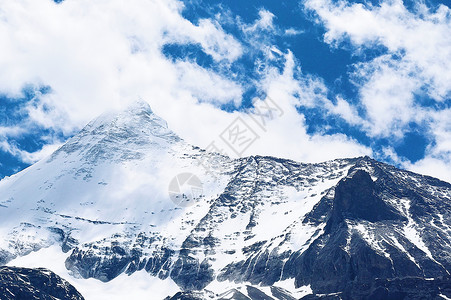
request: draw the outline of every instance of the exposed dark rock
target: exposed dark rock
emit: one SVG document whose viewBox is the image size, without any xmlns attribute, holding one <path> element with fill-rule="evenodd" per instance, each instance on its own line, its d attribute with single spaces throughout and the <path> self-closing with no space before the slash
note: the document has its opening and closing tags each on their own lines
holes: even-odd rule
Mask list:
<svg viewBox="0 0 451 300">
<path fill-rule="evenodd" d="M 296 300 L 296 298 L 291 295 L 290 292 L 289 292 L 282 288 L 278 287 L 271 286 L 271 292 L 273 296 L 277 299 L 282 300 Z"/>
<path fill-rule="evenodd" d="M 190 255 L 180 255 L 178 260 L 176 261 L 170 274 L 171 277 L 178 286 L 185 290 L 201 290 L 211 282 L 214 278 L 214 270 L 210 268 L 207 258 L 200 263 L 198 259 L 188 256 Z"/>
<path fill-rule="evenodd" d="M 67 269 L 77 272 L 84 278 L 95 278 L 105 282 L 110 281 L 126 270 L 126 268 L 132 259 L 123 249 L 117 246 L 113 246 L 106 251 L 107 256 L 100 256 L 91 249 L 86 251 L 76 248 L 66 260 L 65 264 Z"/>
<path fill-rule="evenodd" d="M 67 253 L 78 245 L 78 241 L 70 236 L 70 233 L 67 232 L 60 228 L 54 227 L 52 227 L 48 229 L 59 237 L 59 241 L 61 244 L 62 252 Z"/>
<path fill-rule="evenodd" d="M 451 297 L 451 277 L 449 276 L 432 279 L 426 279 L 418 277 L 410 277 L 390 279 L 377 279 L 371 282 L 356 284 L 350 284 L 345 288 L 343 292 L 327 295 L 309 295 L 302 298 L 303 300 L 318 299 L 355 299 L 388 300 L 399 300 L 442 299 Z"/>
<path fill-rule="evenodd" d="M 179 292 L 174 295 L 175 296 L 165 298 L 165 300 L 203 300 L 205 299 L 201 293 L 191 292 Z"/>
<path fill-rule="evenodd" d="M 71 285 L 65 280 L 60 277 L 49 270 L 42 268 L 34 269 L 11 267 L 0 267 L 0 299 L 5 300 L 32 299 L 52 300 L 56 299 L 79 300 L 83 300 L 84 299 L 80 293 Z"/>
<path fill-rule="evenodd" d="M 309 285 L 319 294 L 334 294 L 326 297 L 332 299 L 348 288 L 350 298 L 353 291 L 349 286 L 362 286 L 372 282 L 379 278 L 402 278 L 408 276 L 440 276 L 447 275 L 443 265 L 432 260 L 395 229 L 406 226 L 407 218 L 382 200 L 382 195 L 387 195 L 387 189 L 383 188 L 382 181 L 386 183 L 389 176 L 383 174 L 380 169 L 378 183 L 374 183 L 369 174 L 362 170 L 352 170 L 351 176 L 341 181 L 336 188 L 332 206 L 329 213 L 325 210 L 318 207 L 327 208 L 328 198 L 324 197 L 308 216 L 308 222 L 312 223 L 321 218 L 321 213 L 328 218 L 324 233 L 313 242 L 305 252 L 293 252 L 283 268 L 284 278 L 296 277 L 296 286 Z M 380 244 L 386 254 L 381 254 L 363 238 L 361 233 L 355 232 L 349 224 L 363 224 L 367 226 L 378 228 L 377 232 L 382 240 Z M 398 241 L 398 247 L 384 241 L 394 238 Z M 413 192 L 404 191 L 402 195 L 417 195 Z M 418 202 L 422 197 L 416 196 Z M 414 212 L 408 211 L 414 216 Z M 393 191 L 395 194 L 400 191 Z"/>
<path fill-rule="evenodd" d="M 247 286 L 246 289 L 247 287 L 248 296 L 253 300 L 273 300 L 274 298 L 267 295 L 263 292 L 256 288 L 251 286 Z"/>
<path fill-rule="evenodd" d="M 238 300 L 252 300 L 252 299 L 248 297 L 241 292 L 236 289 L 233 289 L 229 291 L 220 295 L 218 298 L 218 300 L 227 300 L 231 299 Z"/>
<path fill-rule="evenodd" d="M 345 219 L 360 220 L 365 220 L 370 222 L 374 222 L 388 220 L 407 220 L 392 207 L 386 204 L 377 194 L 375 190 L 376 186 L 371 177 L 365 170 L 357 170 L 350 178 L 346 178 L 339 183 L 335 189 L 335 194 L 331 216 L 326 227 L 326 233 L 329 233 L 332 229 L 331 227 L 335 226 L 340 223 Z"/>
</svg>

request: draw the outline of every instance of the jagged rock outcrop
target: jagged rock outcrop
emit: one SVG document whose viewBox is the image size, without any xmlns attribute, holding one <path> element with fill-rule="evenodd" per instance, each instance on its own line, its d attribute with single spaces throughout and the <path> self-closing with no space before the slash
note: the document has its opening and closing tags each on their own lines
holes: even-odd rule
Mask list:
<svg viewBox="0 0 451 300">
<path fill-rule="evenodd" d="M 451 276 L 447 276 L 433 279 L 427 279 L 419 277 L 410 277 L 390 279 L 379 279 L 363 284 L 350 284 L 343 292 L 328 294 L 323 294 L 317 295 L 313 294 L 303 297 L 302 300 L 313 300 L 320 299 L 324 300 L 355 299 L 388 300 L 410 300 L 431 299 L 440 300 L 449 298 L 451 294 Z"/>
<path fill-rule="evenodd" d="M 79 300 L 84 300 L 83 296 L 71 285 L 65 280 L 61 278 L 49 270 L 41 268 L 35 269 L 8 267 L 0 267 L 0 299 L 5 300 L 32 299 L 52 300 L 56 299 Z"/>
</svg>

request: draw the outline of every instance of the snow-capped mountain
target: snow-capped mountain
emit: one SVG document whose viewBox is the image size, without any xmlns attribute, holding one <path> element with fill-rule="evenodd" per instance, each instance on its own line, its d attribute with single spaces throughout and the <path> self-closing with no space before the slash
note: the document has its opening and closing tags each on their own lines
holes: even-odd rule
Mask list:
<svg viewBox="0 0 451 300">
<path fill-rule="evenodd" d="M 349 299 L 370 297 L 375 299 L 429 297 L 451 297 L 451 183 L 401 170 L 365 157 L 335 160 L 322 163 L 306 164 L 278 158 L 257 156 L 235 159 L 209 152 L 188 144 L 171 131 L 163 120 L 154 114 L 145 102 L 139 102 L 123 111 L 105 114 L 92 122 L 49 157 L 15 175 L 0 181 L 0 263 L 29 267 L 46 267 L 56 272 L 74 285 L 86 299 L 99 299 L 100 294 L 106 299 L 140 298 L 138 289 L 151 293 L 148 299 L 162 299 L 167 296 L 177 299 L 291 299 L 323 297 Z M 112 286 L 128 286 L 113 292 Z M 99 286 L 109 287 L 100 293 Z"/>
</svg>

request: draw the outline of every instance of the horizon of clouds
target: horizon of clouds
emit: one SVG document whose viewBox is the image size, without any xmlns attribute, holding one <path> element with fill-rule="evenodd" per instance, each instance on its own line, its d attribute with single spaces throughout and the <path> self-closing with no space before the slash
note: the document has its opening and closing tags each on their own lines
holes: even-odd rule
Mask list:
<svg viewBox="0 0 451 300">
<path fill-rule="evenodd" d="M 283 111 L 283 116 L 270 121 L 264 131 L 257 131 L 260 137 L 244 155 L 270 155 L 308 162 L 364 155 L 370 155 L 406 168 L 450 181 L 451 133 L 450 103 L 451 77 L 451 38 L 441 34 L 450 28 L 450 9 L 442 5 L 433 12 L 424 4 L 416 5 L 415 11 L 409 10 L 399 1 L 385 1 L 379 6 L 317 0 L 304 0 L 299 11 L 313 13 L 316 23 L 325 30 L 321 38 L 332 50 L 341 48 L 350 52 L 356 61 L 349 66 L 349 78 L 357 92 L 354 100 L 344 93 L 336 93 L 320 75 L 306 72 L 297 52 L 276 42 L 282 37 L 301 38 L 306 29 L 279 25 L 277 13 L 264 6 L 257 8 L 254 18 L 247 21 L 227 9 L 192 22 L 183 15 L 187 9 L 181 1 L 135 0 L 125 5 L 119 0 L 109 1 L 67 0 L 58 4 L 45 0 L 18 0 L 0 5 L 0 37 L 5 46 L 0 49 L 0 94 L 20 117 L 0 126 L 0 150 L 19 158 L 23 163 L 31 163 L 47 155 L 92 119 L 108 109 L 120 108 L 137 99 L 145 99 L 157 114 L 167 121 L 170 128 L 190 143 L 204 148 L 212 141 L 218 141 L 220 148 L 228 148 L 218 138 L 220 133 L 238 117 L 253 125 L 251 99 L 268 95 Z M 402 140 L 412 124 L 431 135 L 424 156 L 413 163 L 388 144 L 377 148 L 342 129 L 319 124 L 317 130 L 311 130 L 309 110 L 314 110 L 324 118 L 337 120 L 350 128 L 357 128 L 370 139 Z M 35 148 L 23 149 L 14 141 L 30 133 L 41 134 L 42 141 Z M 427 49 L 416 49 L 420 33 L 428 32 Z M 168 48 L 181 49 L 182 55 L 164 52 Z M 31 99 L 25 100 L 24 89 L 31 90 Z M 378 53 L 366 53 L 376 47 Z M 195 56 L 186 56 L 190 50 Z M 253 94 L 248 92 L 253 88 L 257 91 Z"/>
</svg>

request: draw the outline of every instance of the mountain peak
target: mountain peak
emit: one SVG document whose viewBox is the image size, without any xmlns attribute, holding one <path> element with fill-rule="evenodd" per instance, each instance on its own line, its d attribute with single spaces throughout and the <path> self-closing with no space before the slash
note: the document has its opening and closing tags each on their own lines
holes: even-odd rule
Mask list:
<svg viewBox="0 0 451 300">
<path fill-rule="evenodd" d="M 150 113 L 154 113 L 153 112 L 150 106 L 147 102 L 142 99 L 138 99 L 138 100 L 133 102 L 128 105 L 127 109 L 131 111 L 145 111 Z"/>
<path fill-rule="evenodd" d="M 121 109 L 117 109 L 108 111 L 102 114 L 98 117 L 93 120 L 84 127 L 80 133 L 82 133 L 85 131 L 91 131 L 92 128 L 107 127 L 132 127 L 136 125 L 149 125 L 150 122 L 153 128 L 155 125 L 167 128 L 167 123 L 161 118 L 154 113 L 148 103 L 142 100 L 138 100 L 129 104 Z M 136 124 L 137 121 L 141 124 Z"/>
<path fill-rule="evenodd" d="M 167 123 L 161 118 L 154 113 L 149 104 L 149 103 L 141 99 L 138 100 L 130 103 L 123 108 L 118 110 L 107 113 L 105 114 L 117 117 L 121 115 L 123 116 L 127 116 L 133 118 L 139 116 L 145 117 L 148 116 L 153 116 L 156 121 L 158 119 L 162 122 L 160 123 L 166 127 L 167 127 Z"/>
<path fill-rule="evenodd" d="M 75 152 L 80 152 L 84 158 L 90 161 L 94 161 L 100 158 L 109 159 L 115 159 L 112 157 L 133 158 L 139 158 L 144 153 L 156 148 L 165 148 L 182 140 L 172 131 L 168 127 L 167 123 L 153 112 L 148 103 L 142 100 L 138 100 L 128 106 L 123 110 L 107 112 L 92 121 L 52 155 L 52 159 L 61 153 L 71 154 Z"/>
</svg>

